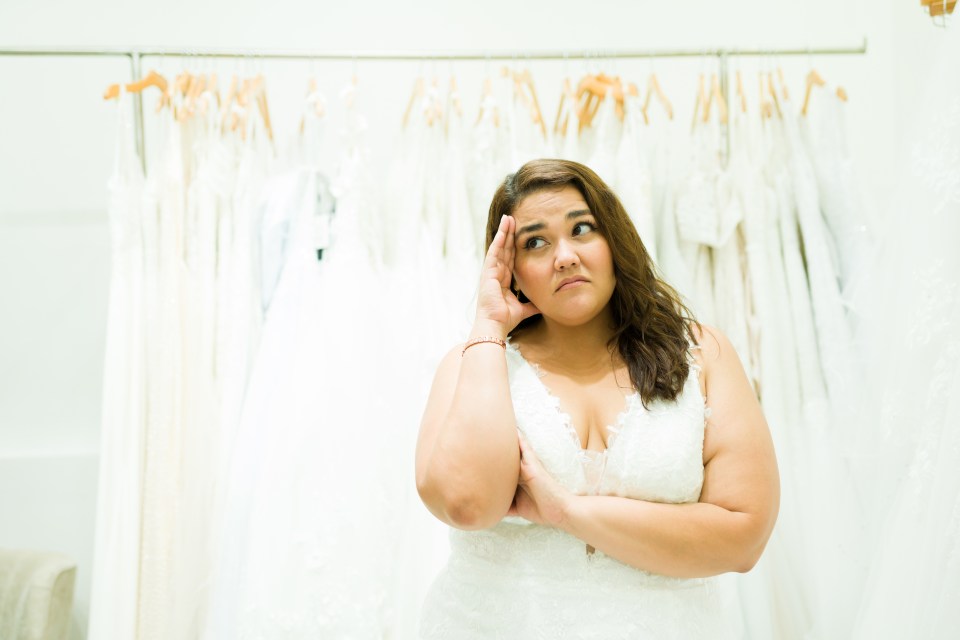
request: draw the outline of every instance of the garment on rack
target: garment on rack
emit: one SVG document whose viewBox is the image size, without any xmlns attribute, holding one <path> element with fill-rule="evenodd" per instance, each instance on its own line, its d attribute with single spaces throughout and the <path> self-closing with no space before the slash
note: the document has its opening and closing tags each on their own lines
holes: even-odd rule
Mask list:
<svg viewBox="0 0 960 640">
<path fill-rule="evenodd" d="M 687 172 L 680 148 L 680 132 L 673 121 L 666 121 L 653 126 L 644 138 L 652 172 L 652 184 L 654 223 L 658 253 L 658 269 L 669 284 L 681 294 L 688 306 L 692 306 L 695 295 L 693 273 L 686 263 L 681 248 L 676 219 L 676 203 L 681 183 Z"/>
<path fill-rule="evenodd" d="M 730 175 L 743 211 L 742 230 L 749 294 L 747 315 L 748 347 L 740 356 L 760 398 L 777 453 L 781 485 L 781 505 L 778 521 L 760 561 L 748 575 L 736 576 L 734 583 L 739 593 L 746 638 L 788 638 L 810 627 L 810 613 L 802 578 L 804 567 L 794 552 L 802 534 L 798 513 L 791 498 L 796 488 L 791 462 L 783 456 L 791 452 L 785 443 L 797 423 L 796 414 L 787 409 L 792 338 L 789 309 L 785 304 L 785 278 L 779 234 L 779 203 L 775 182 L 769 181 L 771 145 L 760 120 L 743 115 L 739 110 L 732 113 Z"/>
<path fill-rule="evenodd" d="M 107 640 L 120 637 L 135 637 L 141 526 L 142 455 L 145 420 L 145 392 L 146 378 L 144 342 L 143 246 L 141 236 L 141 205 L 144 178 L 134 146 L 131 99 L 121 86 L 117 110 L 117 133 L 113 172 L 108 184 L 109 197 L 108 214 L 111 237 L 111 275 L 104 368 L 102 425 L 101 429 L 95 544 L 93 555 L 90 620 L 87 633 L 90 640 Z"/>
<path fill-rule="evenodd" d="M 869 506 L 866 532 L 878 535 L 870 546 L 870 571 L 852 638 L 885 640 L 906 637 L 944 639 L 953 637 L 960 626 L 960 613 L 954 605 L 960 598 L 960 430 L 960 399 L 955 386 L 960 372 L 960 255 L 955 246 L 960 233 L 960 158 L 960 84 L 955 68 L 960 50 L 960 30 L 948 29 L 930 35 L 938 40 L 924 91 L 918 97 L 914 121 L 907 127 L 908 153 L 902 153 L 904 169 L 896 174 L 903 177 L 880 244 L 855 300 L 862 319 L 859 331 L 867 359 L 865 394 L 857 407 L 861 416 L 856 436 L 863 444 L 852 459 L 862 477 L 861 501 Z"/>
<path fill-rule="evenodd" d="M 507 174 L 516 169 L 510 165 L 510 161 L 506 128 L 503 122 L 503 108 L 495 93 L 491 91 L 481 98 L 480 113 L 477 121 L 470 129 L 467 153 L 468 187 L 474 224 L 479 234 L 478 239 L 481 246 L 485 244 L 485 233 L 487 218 L 491 197 Z"/>
<path fill-rule="evenodd" d="M 618 172 L 618 164 L 617 160 L 621 141 L 624 136 L 624 126 L 616 113 L 616 102 L 611 92 L 601 102 L 590 126 L 581 133 L 581 147 L 585 149 L 586 157 L 585 164 L 591 168 L 605 182 L 614 187 L 620 183 Z"/>
<path fill-rule="evenodd" d="M 821 209 L 828 228 L 845 302 L 849 304 L 850 294 L 858 279 L 864 276 L 864 268 L 872 250 L 872 242 L 862 202 L 859 197 L 848 147 L 845 120 L 845 105 L 832 89 L 812 102 L 807 117 L 799 119 L 801 133 L 810 155 L 817 180 Z"/>
<path fill-rule="evenodd" d="M 581 149 L 580 124 L 578 105 L 575 95 L 571 91 L 563 100 L 558 110 L 557 129 L 553 131 L 552 141 L 553 145 L 553 157 L 580 162 L 585 162 L 584 154 Z"/>
<path fill-rule="evenodd" d="M 645 248 L 653 261 L 657 263 L 657 248 L 655 222 L 653 212 L 652 177 L 647 153 L 643 146 L 645 142 L 644 131 L 647 127 L 644 122 L 638 97 L 625 96 L 624 110 L 623 135 L 616 154 L 616 183 L 612 185 L 638 231 Z"/>
<path fill-rule="evenodd" d="M 179 490 L 182 465 L 180 454 L 183 441 L 183 364 L 181 311 L 184 279 L 183 254 L 183 233 L 185 196 L 182 131 L 172 117 L 162 117 L 159 151 L 147 177 L 142 211 L 143 217 L 146 368 L 149 373 L 146 392 L 147 414 L 144 441 L 144 459 L 137 623 L 137 639 L 169 638 L 173 636 L 173 612 L 178 605 L 173 589 L 178 538 L 178 513 L 182 498 Z"/>
<path fill-rule="evenodd" d="M 716 585 L 713 579 L 679 579 L 649 573 L 621 563 L 598 550 L 590 555 L 583 542 L 560 530 L 531 523 L 519 517 L 508 517 L 490 529 L 475 531 L 450 530 L 452 552 L 446 568 L 434 584 L 424 605 L 419 637 L 458 640 L 504 637 L 560 637 L 572 639 L 727 638 L 732 636 L 724 620 Z M 506 352 L 509 380 L 518 427 L 550 474 L 568 490 L 581 494 L 607 495 L 672 503 L 697 502 L 703 480 L 702 451 L 706 412 L 699 381 L 699 368 L 691 356 L 690 372 L 677 402 L 655 401 L 647 411 L 636 393 L 627 399 L 627 407 L 611 430 L 605 453 L 587 452 L 554 398 L 542 383 L 537 367 L 525 360 L 516 345 L 510 341 Z"/>
<path fill-rule="evenodd" d="M 838 416 L 841 420 L 838 429 L 846 428 L 842 420 L 850 416 L 844 410 L 852 392 L 854 365 L 851 330 L 840 293 L 837 266 L 830 253 L 828 233 L 821 214 L 817 185 L 811 162 L 803 146 L 795 117 L 786 117 L 784 121 L 785 139 L 796 201 L 796 209 L 802 238 L 821 364 L 825 381 Z M 784 100 L 784 104 L 788 106 L 790 101 Z"/>
</svg>

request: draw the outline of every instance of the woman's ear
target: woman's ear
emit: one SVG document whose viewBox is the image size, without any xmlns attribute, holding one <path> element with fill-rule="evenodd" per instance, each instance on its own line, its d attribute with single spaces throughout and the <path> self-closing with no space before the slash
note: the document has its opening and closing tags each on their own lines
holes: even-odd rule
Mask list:
<svg viewBox="0 0 960 640">
<path fill-rule="evenodd" d="M 510 287 L 512 292 L 513 292 L 521 303 L 525 303 L 529 302 L 529 300 L 517 286 L 515 279 L 512 279 Z"/>
</svg>

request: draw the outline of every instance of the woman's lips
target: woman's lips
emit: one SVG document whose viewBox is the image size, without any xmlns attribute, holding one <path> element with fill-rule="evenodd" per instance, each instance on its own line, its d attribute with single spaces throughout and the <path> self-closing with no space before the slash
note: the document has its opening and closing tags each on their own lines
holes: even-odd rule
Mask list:
<svg viewBox="0 0 960 640">
<path fill-rule="evenodd" d="M 585 280 L 575 280 L 564 284 L 558 287 L 557 292 L 563 291 L 565 290 L 574 288 L 578 286 L 586 284 L 588 282 Z"/>
</svg>

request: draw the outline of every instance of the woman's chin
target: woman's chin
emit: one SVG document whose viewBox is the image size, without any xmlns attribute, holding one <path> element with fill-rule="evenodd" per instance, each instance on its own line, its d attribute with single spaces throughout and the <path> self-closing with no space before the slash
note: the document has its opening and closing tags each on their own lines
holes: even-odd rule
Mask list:
<svg viewBox="0 0 960 640">
<path fill-rule="evenodd" d="M 595 306 L 591 305 L 582 309 L 571 309 L 571 305 L 566 305 L 564 309 L 559 309 L 554 313 L 540 309 L 544 318 L 563 326 L 571 327 L 585 325 L 592 321 L 601 313 L 602 309 L 597 309 Z"/>
</svg>

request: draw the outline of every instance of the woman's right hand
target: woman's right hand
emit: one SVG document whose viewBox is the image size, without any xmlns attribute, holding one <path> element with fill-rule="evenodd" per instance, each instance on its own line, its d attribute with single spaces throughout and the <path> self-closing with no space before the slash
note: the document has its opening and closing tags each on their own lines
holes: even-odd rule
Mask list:
<svg viewBox="0 0 960 640">
<path fill-rule="evenodd" d="M 476 323 L 487 325 L 494 323 L 503 327 L 505 336 L 524 319 L 540 313 L 532 302 L 521 303 L 510 288 L 515 258 L 515 231 L 516 223 L 513 217 L 505 215 L 501 219 L 498 230 L 488 250 L 484 260 L 479 287 Z"/>
</svg>

